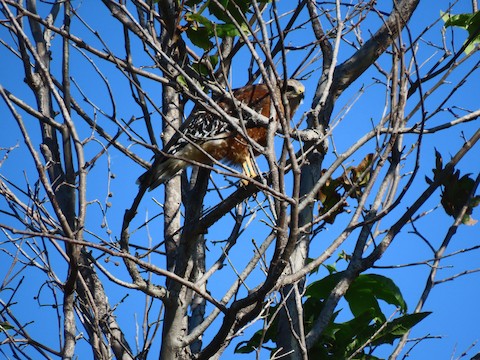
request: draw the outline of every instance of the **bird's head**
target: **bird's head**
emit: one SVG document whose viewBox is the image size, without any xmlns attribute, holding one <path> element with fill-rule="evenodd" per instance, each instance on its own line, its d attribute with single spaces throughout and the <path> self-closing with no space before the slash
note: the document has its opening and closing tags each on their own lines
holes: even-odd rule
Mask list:
<svg viewBox="0 0 480 360">
<path fill-rule="evenodd" d="M 305 92 L 305 88 L 303 84 L 297 80 L 293 79 L 288 79 L 286 83 L 286 92 L 285 94 L 289 102 L 292 113 L 293 114 L 301 103 L 304 98 Z"/>
<path fill-rule="evenodd" d="M 287 79 L 286 89 L 286 93 L 287 97 L 290 97 L 295 98 L 299 97 L 303 99 L 305 91 L 305 88 L 303 84 L 297 80 L 293 79 L 289 79 L 288 81 Z"/>
</svg>

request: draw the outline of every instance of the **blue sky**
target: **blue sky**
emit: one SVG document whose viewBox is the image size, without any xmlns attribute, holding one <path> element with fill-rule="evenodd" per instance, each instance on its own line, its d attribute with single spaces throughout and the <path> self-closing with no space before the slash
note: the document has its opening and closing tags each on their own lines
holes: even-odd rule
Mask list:
<svg viewBox="0 0 480 360">
<path fill-rule="evenodd" d="M 429 335 L 443 337 L 424 341 L 414 348 L 410 359 L 454 359 L 480 338 L 477 326 L 480 320 L 478 304 L 480 274 L 475 273 L 435 286 L 423 310 L 434 312 L 412 332 L 412 338 Z M 114 241 L 119 234 L 123 212 L 130 204 L 135 191 L 135 179 L 144 171 L 141 167 L 127 160 L 116 150 L 110 149 L 107 156 L 102 157 L 88 175 L 88 200 L 92 202 L 88 209 L 87 227 L 98 233 L 103 241 Z M 343 117 L 342 107 L 353 102 L 361 88 L 366 90 L 333 131 L 332 143 L 340 154 L 349 147 L 382 116 L 385 93 L 384 87 L 375 80 L 381 75 L 371 68 L 345 92 L 336 104 L 333 119 Z M 131 97 L 127 81 L 113 66 L 101 64 L 100 68 L 115 96 L 115 105 L 109 102 L 106 84 L 80 52 L 72 49 L 72 79 L 95 105 L 111 115 L 114 107 L 118 117 L 127 121 L 133 116 L 141 116 Z M 37 292 L 46 277 L 39 271 L 29 274 L 19 292 L 18 316 L 25 322 L 35 318 L 35 323 L 28 326 L 31 335 L 39 340 L 47 340 L 54 348 L 58 343 L 58 335 L 44 329 L 56 325 L 58 319 L 51 307 L 53 293 L 43 289 Z M 420 190 L 406 197 L 391 218 L 386 219 L 381 226 L 386 229 L 426 186 L 424 175 L 431 176 L 431 170 L 434 166 L 434 147 L 441 151 L 445 162 L 463 145 L 463 135 L 467 138 L 479 128 L 477 120 L 441 134 L 425 137 L 422 150 L 421 171 L 413 185 Z M 1 174 L 22 187 L 28 178 L 31 184 L 37 179 L 34 167 L 19 132 L 4 103 L 0 101 L 0 147 L 18 146 L 0 169 Z M 376 265 L 385 266 L 412 263 L 434 257 L 427 246 L 406 226 L 382 259 Z M 414 308 L 424 286 L 429 267 L 424 265 L 399 269 L 373 269 L 369 271 L 383 274 L 392 278 L 401 289 L 410 310 Z M 112 52 L 123 54 L 121 30 L 101 6 L 92 11 L 90 3 L 77 4 L 79 12 L 91 27 L 98 30 Z M 118 304 L 118 320 L 124 328 L 134 329 L 134 321 L 142 317 L 144 296 L 107 284 L 107 291 L 111 304 Z M 0 46 L 0 56 L 4 65 L 0 70 L 0 85 L 31 104 L 35 101 L 23 80 L 21 64 L 4 46 Z M 243 269 L 253 250 L 252 240 L 260 244 L 269 228 L 261 222 L 269 220 L 260 212 L 243 234 L 229 260 L 236 269 Z M 415 224 L 433 245 L 440 244 L 453 220 L 445 214 L 441 208 L 436 208 L 432 213 Z M 448 258 L 442 262 L 438 280 L 470 269 L 480 268 L 477 252 L 473 251 Z M 449 100 L 449 104 L 474 110 L 478 109 L 479 97 L 478 93 L 479 73 L 474 72 L 463 87 Z M 445 10 L 449 2 L 443 1 L 433 5 L 423 1 L 410 23 L 412 33 L 414 37 L 437 18 L 440 10 Z M 211 242 L 227 238 L 232 220 L 228 216 L 212 228 L 207 236 L 208 251 L 207 266 L 217 259 L 222 246 Z M 451 253 L 479 244 L 478 226 L 460 227 L 447 253 Z M 151 198 L 163 203 L 163 190 L 156 190 L 144 198 L 137 219 L 133 222 L 138 226 L 162 210 Z M 336 224 L 328 226 L 312 243 L 311 256 L 317 255 L 337 236 L 348 216 L 343 215 Z M 162 238 L 161 216 L 146 229 L 139 230 L 132 237 L 132 243 L 149 245 L 149 235 L 153 243 Z M 229 285 L 233 271 L 228 265 L 209 280 L 209 289 L 213 295 L 222 296 Z M 462 173 L 478 173 L 480 152 L 477 147 L 462 160 L 458 167 Z M 242 86 L 247 78 L 248 59 L 240 57 L 234 68 L 231 79 L 234 87 Z M 309 109 L 318 77 L 318 71 L 304 80 L 307 90 L 306 98 L 295 119 Z M 418 58 L 420 64 L 433 56 L 424 68 L 429 69 L 442 53 L 432 54 L 432 48 L 421 42 Z M 311 31 L 306 25 L 289 39 L 293 45 L 301 45 L 310 41 Z M 100 48 L 105 47 L 77 21 L 73 25 L 73 32 L 81 32 L 83 38 Z M 60 47 L 61 42 L 59 37 L 53 39 L 53 73 L 59 77 Z M 97 116 L 99 124 L 113 132 L 116 126 L 90 105 L 85 105 L 92 115 Z M 160 84 L 142 80 L 146 91 L 160 103 Z M 39 143 L 38 124 L 23 114 L 37 148 Z M 427 108 L 432 110 L 449 88 L 447 83 L 437 94 L 426 102 Z M 442 112 L 430 121 L 426 127 L 431 127 L 452 119 L 451 113 Z M 352 164 L 358 163 L 366 153 L 373 151 L 376 146 L 372 141 L 350 160 Z M 293 71 L 305 52 L 300 51 L 289 53 L 289 70 Z M 88 160 L 102 148 L 99 143 L 91 140 L 85 148 Z M 453 40 L 449 31 L 446 38 L 459 46 L 467 35 L 463 30 L 455 30 Z M 425 39 L 439 43 L 441 23 L 437 24 Z M 129 278 L 121 266 L 103 263 L 125 281 Z M 438 206 L 440 200 L 438 192 L 421 210 L 425 212 Z M 462 1 L 455 8 L 454 13 L 469 12 L 470 1 Z M 135 61 L 148 63 L 143 54 L 141 44 L 136 44 Z M 60 267 L 59 276 L 66 276 L 63 262 L 52 252 L 52 261 Z M 206 207 L 212 206 L 220 201 L 213 191 L 206 198 Z M 339 61 L 345 60 L 352 50 L 342 44 Z M 340 250 L 350 251 L 355 242 L 354 233 Z M 80 358 L 89 354 L 86 344 L 80 341 L 78 351 Z M 146 159 L 150 159 L 151 153 L 132 144 L 134 150 Z M 350 313 L 345 304 L 339 304 L 343 309 L 339 319 L 349 320 Z M 84 126 L 79 126 L 81 137 L 87 139 L 92 131 Z M 253 288 L 261 278 L 261 271 L 257 269 L 257 275 L 247 284 Z M 459 70 L 450 79 L 453 84 L 468 70 Z M 4 28 L 0 28 L 0 38 L 8 42 L 12 41 Z M 391 61 L 382 57 L 378 63 L 388 71 Z M 470 69 L 478 59 L 477 54 L 465 64 L 464 69 Z M 331 151 L 324 162 L 326 167 L 334 161 L 335 156 Z M 0 261 L 10 264 L 10 257 L 4 252 L 0 252 Z M 248 206 L 255 207 L 264 199 L 260 196 L 255 200 L 251 199 Z M 105 221 L 100 206 L 107 212 L 107 226 L 102 229 L 101 224 Z M 392 351 L 384 346 L 377 355 L 385 356 Z M 378 26 L 379 20 L 374 20 L 367 25 L 372 31 Z M 416 138 L 407 136 L 404 141 L 407 148 Z M 0 223 L 12 223 L 4 214 L 0 214 Z M 213 180 L 220 184 L 224 184 L 221 176 L 213 174 Z M 309 278 L 309 282 L 326 275 L 325 271 Z M 135 334 L 133 329 L 127 336 L 133 345 Z M 2 266 L 0 273 L 2 279 L 9 266 Z M 234 357 L 230 349 L 224 356 L 225 360 Z M 140 122 L 133 127 L 145 134 Z M 411 171 L 412 163 L 407 162 L 404 172 Z M 395 309 L 385 306 L 386 317 Z M 315 70 L 322 63 L 316 62 L 308 70 Z M 74 90 L 74 96 L 81 102 L 80 92 Z M 100 240 L 87 234 L 87 240 L 96 241 Z M 114 205 L 110 208 L 104 207 L 107 200 Z M 480 214 L 477 209 L 472 216 L 480 219 Z M 154 117 L 159 125 L 160 116 L 154 113 Z M 108 180 L 109 170 L 116 175 Z M 337 267 L 344 268 L 346 263 L 339 262 Z M 160 257 L 156 257 L 157 265 L 162 265 Z M 159 311 L 160 307 L 158 301 L 153 307 Z M 251 335 L 251 330 L 246 330 L 246 339 Z M 1 199 L 0 209 L 7 205 Z M 260 168 L 266 163 L 259 158 Z M 239 359 L 252 357 L 236 355 Z M 418 114 L 411 122 L 419 121 Z M 5 294 L 0 294 L 5 302 Z"/>
</svg>

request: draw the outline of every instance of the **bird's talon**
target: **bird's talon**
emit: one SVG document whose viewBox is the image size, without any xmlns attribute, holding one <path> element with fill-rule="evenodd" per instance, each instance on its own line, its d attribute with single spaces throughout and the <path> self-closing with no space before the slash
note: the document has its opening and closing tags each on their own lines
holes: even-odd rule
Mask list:
<svg viewBox="0 0 480 360">
<path fill-rule="evenodd" d="M 240 183 L 242 187 L 247 187 L 250 183 L 250 181 L 246 179 L 241 179 Z"/>
</svg>

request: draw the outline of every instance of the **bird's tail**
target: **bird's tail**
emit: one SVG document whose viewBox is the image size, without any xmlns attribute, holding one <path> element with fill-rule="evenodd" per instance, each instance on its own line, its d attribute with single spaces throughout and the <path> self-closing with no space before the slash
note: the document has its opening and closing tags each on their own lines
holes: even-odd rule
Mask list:
<svg viewBox="0 0 480 360">
<path fill-rule="evenodd" d="M 153 163 L 150 169 L 148 170 L 139 177 L 136 182 L 140 186 L 145 186 L 150 191 L 171 179 L 177 172 L 184 168 L 188 165 L 185 161 L 173 158 L 167 158 L 163 157 L 160 159 L 156 159 Z"/>
</svg>

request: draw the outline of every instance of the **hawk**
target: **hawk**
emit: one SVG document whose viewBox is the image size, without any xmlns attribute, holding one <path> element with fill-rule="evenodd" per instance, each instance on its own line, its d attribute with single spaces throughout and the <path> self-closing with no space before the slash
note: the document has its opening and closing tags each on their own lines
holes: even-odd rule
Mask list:
<svg viewBox="0 0 480 360">
<path fill-rule="evenodd" d="M 246 175 L 250 177 L 256 176 L 250 157 L 249 144 L 243 135 L 239 133 L 224 119 L 220 116 L 200 107 L 194 110 L 187 120 L 165 146 L 162 153 L 155 155 L 152 167 L 138 178 L 137 184 L 147 187 L 150 191 L 169 180 L 178 172 L 194 162 L 206 164 L 211 164 L 213 159 L 222 160 L 230 164 L 241 165 Z M 246 86 L 232 91 L 236 99 L 258 113 L 266 117 L 271 118 L 272 100 L 268 87 L 264 84 Z M 289 103 L 290 113 L 292 117 L 304 97 L 305 87 L 298 81 L 290 78 L 286 83 L 280 82 L 276 90 L 279 100 L 282 89 L 285 85 L 285 94 Z M 266 146 L 267 138 L 267 127 L 248 124 L 248 113 L 244 110 L 241 117 L 245 123 L 247 136 L 262 146 Z M 235 116 L 237 108 L 231 99 L 225 95 L 215 101 L 229 115 Z M 280 102 L 280 112 L 285 110 Z M 273 119 L 277 118 L 274 113 Z"/>
</svg>

